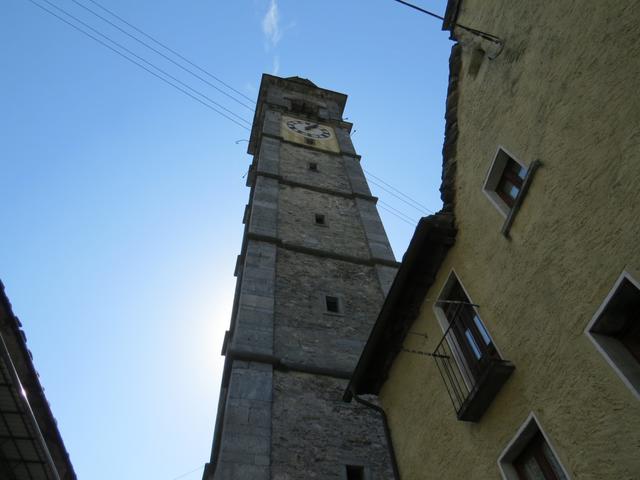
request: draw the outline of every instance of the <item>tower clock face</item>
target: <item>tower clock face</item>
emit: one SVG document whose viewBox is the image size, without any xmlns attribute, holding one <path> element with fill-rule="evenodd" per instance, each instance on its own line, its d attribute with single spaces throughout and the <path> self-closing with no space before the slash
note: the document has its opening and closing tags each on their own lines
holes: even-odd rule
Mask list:
<svg viewBox="0 0 640 480">
<path fill-rule="evenodd" d="M 297 119 L 291 119 L 286 122 L 287 128 L 292 131 L 307 138 L 318 139 L 329 139 L 332 135 L 330 128 L 326 127 L 315 122 Z"/>
</svg>

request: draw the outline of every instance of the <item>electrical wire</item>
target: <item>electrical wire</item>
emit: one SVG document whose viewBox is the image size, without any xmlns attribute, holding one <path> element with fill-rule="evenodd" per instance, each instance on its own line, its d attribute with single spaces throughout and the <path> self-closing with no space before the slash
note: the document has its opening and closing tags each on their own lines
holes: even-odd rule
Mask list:
<svg viewBox="0 0 640 480">
<path fill-rule="evenodd" d="M 381 205 L 383 205 L 389 209 L 395 212 L 400 216 L 404 217 L 407 221 L 410 221 L 413 225 L 417 224 L 417 220 L 414 220 L 413 218 L 389 204 L 380 200 L 378 203 Z"/>
<path fill-rule="evenodd" d="M 383 205 L 379 205 L 379 209 L 380 208 L 395 216 L 402 221 L 413 227 L 415 227 L 415 224 L 407 220 L 394 212 Z"/>
<path fill-rule="evenodd" d="M 208 71 L 194 63 L 176 51 L 145 32 L 110 10 L 94 0 L 88 0 L 92 3 L 133 29 L 163 48 L 170 52 L 197 69 L 220 83 L 232 91 L 236 93 L 255 105 L 255 101 L 226 83 L 222 80 Z"/>
<path fill-rule="evenodd" d="M 80 32 L 134 64 L 171 86 L 175 88 L 193 99 L 239 126 L 247 130 L 251 130 L 248 126 L 244 125 L 197 97 L 153 71 L 116 49 L 69 21 L 60 16 L 34 0 L 28 0 L 28 1 Z M 72 18 L 76 18 L 69 14 L 68 14 Z M 61 10 L 59 7 L 55 7 Z M 242 120 L 246 122 L 243 118 Z"/>
<path fill-rule="evenodd" d="M 170 81 L 147 68 L 118 50 L 107 44 L 33 0 L 28 0 L 32 3 L 82 33 L 148 72 L 173 87 L 243 128 L 250 130 L 251 123 L 204 94 L 193 88 L 180 80 L 99 31 L 68 12 L 47 0 L 45 2 L 95 33 L 184 87 L 227 112 L 246 124 L 242 124 L 186 91 Z M 369 181 L 405 204 L 422 213 L 426 212 L 433 213 L 433 211 L 415 200 L 381 178 L 366 170 L 365 171 L 370 178 Z M 181 55 L 177 52 L 154 38 L 94 0 L 88 0 L 151 40 L 221 83 L 250 101 L 251 99 Z M 228 96 L 228 94 L 185 67 L 176 62 L 154 48 L 76 0 L 71 0 L 75 3 L 133 39 L 214 88 Z M 415 225 L 415 221 L 408 215 L 386 203 L 385 210 L 411 225 Z"/>
<path fill-rule="evenodd" d="M 172 478 L 171 480 L 178 480 L 183 478 L 191 474 L 201 470 L 203 469 L 203 466 L 199 466 L 199 467 L 184 473 Z"/>
<path fill-rule="evenodd" d="M 454 25 L 462 29 L 479 36 L 485 39 L 498 44 L 502 46 L 503 42 L 499 37 L 494 35 L 472 28 L 456 23 Z M 409 7 L 426 14 L 437 19 L 444 21 L 445 19 L 444 17 L 436 14 L 403 0 L 393 0 L 395 1 Z"/>
<path fill-rule="evenodd" d="M 71 0 L 77 5 L 86 10 L 131 38 L 164 58 L 188 73 L 192 75 L 221 93 L 249 110 L 253 111 L 254 107 L 248 105 L 234 97 L 196 73 L 177 62 L 157 49 L 135 36 L 125 30 L 98 13 L 77 0 Z"/>
<path fill-rule="evenodd" d="M 368 181 L 386 192 L 402 202 L 416 210 L 422 214 L 424 214 L 425 213 L 422 208 L 418 208 L 412 203 L 406 200 L 400 196 L 376 181 L 370 178 Z"/>
<path fill-rule="evenodd" d="M 134 52 L 121 44 L 115 41 L 95 28 L 94 28 L 62 8 L 56 5 L 49 0 L 42 0 L 45 2 L 87 28 L 108 41 L 117 46 L 131 55 L 160 72 L 194 93 L 206 99 L 213 104 L 227 112 L 248 125 L 252 123 L 245 119 L 217 102 L 206 95 L 196 90 L 179 79 L 138 55 Z"/>
<path fill-rule="evenodd" d="M 368 176 L 373 178 L 378 181 L 372 180 L 371 182 L 377 185 L 381 188 L 389 193 L 393 193 L 379 184 L 381 183 L 385 185 L 409 201 L 413 203 L 412 207 L 419 211 L 430 213 L 435 213 L 434 211 L 421 204 L 411 197 L 407 195 L 392 185 L 388 183 L 379 177 L 370 172 L 365 169 L 363 169 Z"/>
</svg>

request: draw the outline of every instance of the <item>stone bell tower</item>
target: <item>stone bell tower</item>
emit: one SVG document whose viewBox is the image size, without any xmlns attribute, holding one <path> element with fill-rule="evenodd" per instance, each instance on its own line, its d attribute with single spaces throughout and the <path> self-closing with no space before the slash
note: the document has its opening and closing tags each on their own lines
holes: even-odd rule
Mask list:
<svg viewBox="0 0 640 480">
<path fill-rule="evenodd" d="M 393 471 L 382 420 L 378 413 L 362 405 L 342 403 L 343 393 L 398 267 L 359 162 L 350 138 L 351 124 L 341 120 L 347 96 L 318 87 L 306 79 L 263 75 L 248 151 L 254 157 L 248 175 L 250 198 L 244 214 L 245 233 L 236 268 L 237 283 L 231 322 L 222 350 L 226 357 L 211 458 L 202 477 L 206 480 L 248 479 L 259 480 L 329 479 L 352 480 L 393 479 Z"/>
</svg>

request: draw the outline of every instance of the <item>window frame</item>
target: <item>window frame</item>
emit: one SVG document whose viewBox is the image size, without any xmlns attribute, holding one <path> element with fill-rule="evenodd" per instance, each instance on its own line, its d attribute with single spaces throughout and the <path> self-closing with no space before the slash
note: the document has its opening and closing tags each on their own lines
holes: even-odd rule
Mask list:
<svg viewBox="0 0 640 480">
<path fill-rule="evenodd" d="M 502 451 L 498 458 L 497 463 L 503 480 L 521 480 L 521 477 L 513 463 L 529 447 L 531 442 L 539 432 L 551 451 L 567 480 L 571 480 L 571 476 L 564 465 L 561 458 L 555 446 L 543 428 L 538 418 L 534 412 L 531 412 Z"/>
<path fill-rule="evenodd" d="M 530 171 L 530 166 L 526 165 L 504 147 L 499 145 L 494 156 L 493 160 L 487 173 L 485 179 L 483 186 L 483 191 L 490 201 L 506 219 L 516 204 L 518 198 L 524 194 L 524 184 Z M 502 181 L 509 160 L 511 160 L 521 167 L 526 169 L 526 174 L 522 179 L 517 197 L 513 199 L 513 203 L 510 205 L 505 201 L 498 189 Z"/>
<path fill-rule="evenodd" d="M 640 293 L 640 282 L 626 268 L 619 276 L 596 311 L 584 330 L 585 335 L 589 338 L 599 353 L 603 356 L 605 360 L 632 393 L 640 400 L 640 363 L 620 340 L 616 339 L 613 335 L 609 335 L 592 331 L 597 325 L 608 306 L 615 296 L 625 280 L 631 283 Z"/>
<path fill-rule="evenodd" d="M 320 292 L 320 301 L 322 314 L 326 315 L 343 317 L 345 314 L 345 307 L 344 296 L 334 293 Z M 337 299 L 338 310 L 337 312 L 331 311 L 327 308 L 327 298 L 330 297 Z"/>
<path fill-rule="evenodd" d="M 474 303 L 455 270 L 451 269 L 448 276 L 440 290 L 433 305 L 434 314 L 444 335 L 451 325 L 443 307 L 440 305 L 450 293 L 455 281 L 459 284 L 462 291 L 472 305 Z M 471 368 L 465 356 L 462 352 L 462 348 L 458 345 L 453 345 L 451 340 L 447 337 L 447 341 L 462 374 L 464 380 L 469 388 L 475 383 L 476 379 L 470 377 Z M 496 343 L 479 313 L 476 307 L 472 307 L 486 334 L 489 338 L 498 358 L 503 359 L 504 357 L 496 345 Z"/>
</svg>

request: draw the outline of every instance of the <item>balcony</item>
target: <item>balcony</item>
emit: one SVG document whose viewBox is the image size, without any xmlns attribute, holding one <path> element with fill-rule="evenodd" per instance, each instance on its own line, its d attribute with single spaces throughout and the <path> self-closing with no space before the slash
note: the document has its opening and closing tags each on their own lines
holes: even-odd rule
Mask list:
<svg viewBox="0 0 640 480">
<path fill-rule="evenodd" d="M 432 355 L 436 363 L 454 407 L 459 421 L 477 422 L 482 416 L 512 373 L 515 368 L 512 363 L 500 358 L 489 336 L 480 335 L 465 326 L 464 322 L 456 315 Z"/>
</svg>

